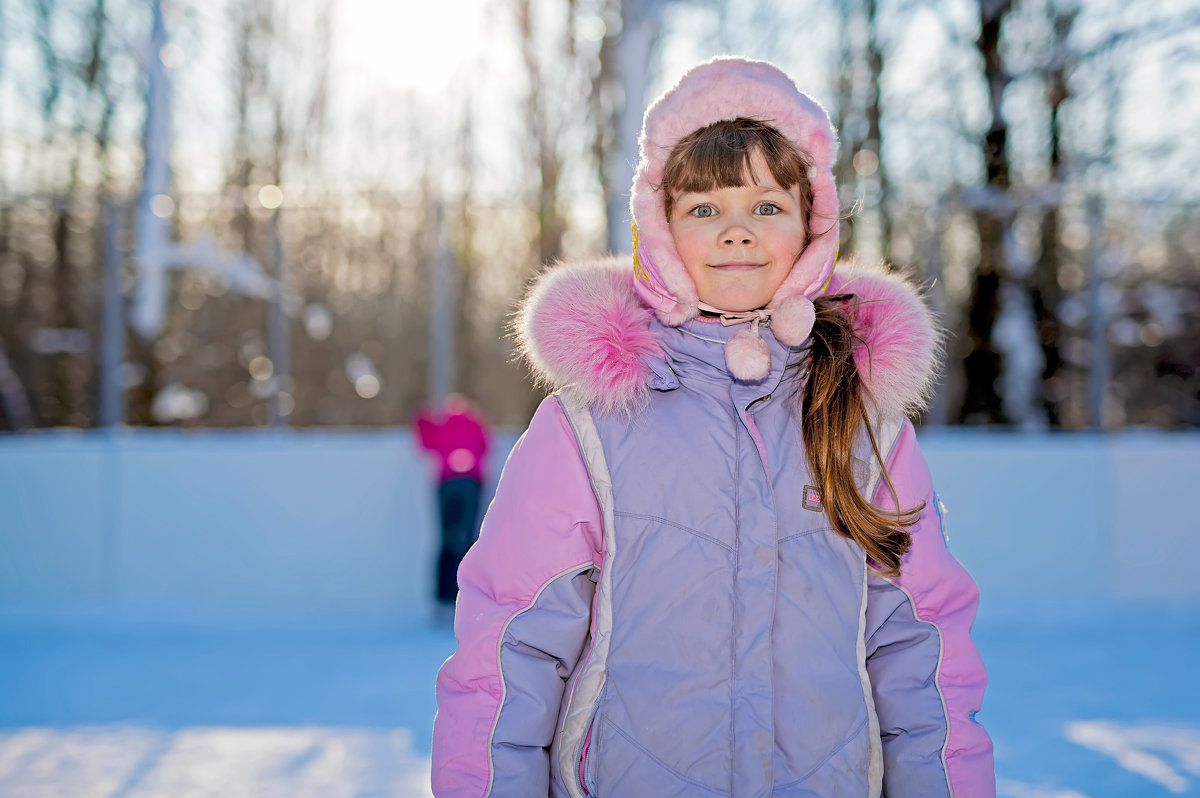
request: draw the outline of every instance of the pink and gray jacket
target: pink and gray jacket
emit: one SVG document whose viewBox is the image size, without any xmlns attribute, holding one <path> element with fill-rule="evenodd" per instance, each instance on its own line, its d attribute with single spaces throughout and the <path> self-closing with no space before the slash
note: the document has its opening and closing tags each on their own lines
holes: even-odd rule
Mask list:
<svg viewBox="0 0 1200 798">
<path fill-rule="evenodd" d="M 925 506 L 897 579 L 872 571 L 861 548 L 832 529 L 809 471 L 800 430 L 804 350 L 791 329 L 779 336 L 774 319 L 756 334 L 768 364 L 760 378 L 738 378 L 738 353 L 726 345 L 742 331 L 694 318 L 658 271 L 658 260 L 639 248 L 637 260 L 615 258 L 560 265 L 542 274 L 519 319 L 523 344 L 541 379 L 560 389 L 543 402 L 506 464 L 479 539 L 462 563 L 455 626 L 458 648 L 438 674 L 432 785 L 437 796 L 763 796 L 950 796 L 984 798 L 994 795 L 991 742 L 976 721 L 987 677 L 969 634 L 977 602 L 976 586 L 945 546 L 937 497 L 905 411 L 920 406 L 934 366 L 935 328 L 915 288 L 894 274 L 821 262 L 773 306 L 800 305 L 822 290 L 857 294 L 853 320 L 864 345 L 856 358 L 895 498 L 861 443 L 860 489 L 882 508 Z M 754 62 L 719 61 L 700 67 L 648 112 L 647 130 L 656 110 L 698 79 L 769 81 L 779 91 L 777 71 Z M 655 160 L 644 135 L 642 173 Z M 664 299 L 647 300 L 647 276 Z"/>
</svg>

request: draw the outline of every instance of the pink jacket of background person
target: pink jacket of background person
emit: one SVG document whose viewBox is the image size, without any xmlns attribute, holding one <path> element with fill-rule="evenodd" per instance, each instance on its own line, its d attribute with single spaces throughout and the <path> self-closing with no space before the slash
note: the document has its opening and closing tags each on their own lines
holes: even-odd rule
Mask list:
<svg viewBox="0 0 1200 798">
<path fill-rule="evenodd" d="M 482 482 L 483 476 L 483 466 L 488 448 L 489 432 L 485 424 L 466 402 L 448 402 L 441 413 L 422 407 L 416 417 L 416 425 L 419 442 L 422 448 L 435 454 L 439 459 L 439 480 L 444 481 L 457 477 L 469 477 Z"/>
</svg>

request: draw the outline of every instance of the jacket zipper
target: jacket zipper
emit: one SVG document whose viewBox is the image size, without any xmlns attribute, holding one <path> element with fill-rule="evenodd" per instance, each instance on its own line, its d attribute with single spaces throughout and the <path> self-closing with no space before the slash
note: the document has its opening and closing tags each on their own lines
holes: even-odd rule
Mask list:
<svg viewBox="0 0 1200 798">
<path fill-rule="evenodd" d="M 576 777 L 584 796 L 592 796 L 591 787 L 594 783 L 594 757 L 590 757 L 590 746 L 598 712 L 603 700 L 608 685 L 604 685 L 588 719 L 587 730 L 581 745 L 579 753 L 576 758 Z"/>
<path fill-rule="evenodd" d="M 593 796 L 589 786 L 592 782 L 592 778 L 591 769 L 592 763 L 589 757 L 592 730 L 590 726 L 583 744 L 580 757 L 580 766 L 578 770 L 578 780 L 582 791 L 585 796 Z"/>
</svg>

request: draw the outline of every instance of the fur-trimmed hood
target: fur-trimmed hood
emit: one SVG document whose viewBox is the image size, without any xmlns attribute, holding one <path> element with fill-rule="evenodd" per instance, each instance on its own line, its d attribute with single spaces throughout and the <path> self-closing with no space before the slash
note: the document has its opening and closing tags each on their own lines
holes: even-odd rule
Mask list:
<svg viewBox="0 0 1200 798">
<path fill-rule="evenodd" d="M 763 310 L 771 319 L 776 339 L 788 346 L 798 346 L 808 337 L 814 318 L 812 299 L 823 291 L 836 260 L 839 237 L 837 192 L 832 171 L 839 144 L 827 113 L 816 101 L 799 90 L 786 73 L 766 62 L 724 55 L 693 68 L 647 110 L 639 142 L 640 157 L 631 192 L 631 212 L 634 222 L 635 290 L 665 326 L 680 326 L 699 315 L 701 300 L 696 286 L 677 252 L 665 212 L 663 180 L 666 162 L 679 141 L 691 132 L 719 122 L 744 118 L 766 123 L 791 142 L 808 162 L 808 179 L 813 201 L 808 220 L 813 235 Z M 753 324 L 731 337 L 724 351 L 729 368 L 739 379 L 756 380 L 767 375 L 772 361 L 768 347 Z"/>
<path fill-rule="evenodd" d="M 632 258 L 618 256 L 561 263 L 546 270 L 535 280 L 517 316 L 515 327 L 521 352 L 538 382 L 552 389 L 573 385 L 589 402 L 605 412 L 633 413 L 647 402 L 655 374 L 650 363 L 663 358 L 663 350 L 651 324 L 655 312 L 635 293 Z M 841 262 L 830 278 L 829 293 L 854 293 L 858 299 L 851 313 L 856 333 L 865 342 L 854 355 L 866 392 L 865 398 L 873 414 L 887 418 L 921 411 L 932 389 L 940 346 L 938 328 L 917 287 L 898 273 Z"/>
<path fill-rule="evenodd" d="M 665 164 L 676 144 L 689 133 L 716 122 L 748 117 L 769 124 L 787 138 L 810 160 L 809 177 L 813 192 L 812 217 L 820 227 L 767 306 L 771 310 L 778 310 L 791 297 L 811 298 L 820 293 L 834 267 L 839 240 L 838 199 L 832 170 L 837 158 L 838 142 L 826 111 L 813 99 L 799 90 L 787 75 L 769 62 L 727 56 L 719 57 L 693 68 L 647 109 L 639 141 L 640 157 L 632 188 L 630 209 L 636 229 L 635 256 L 640 267 L 635 288 L 664 324 L 676 326 L 697 316 L 699 299 L 696 288 L 677 253 L 665 215 L 662 182 Z"/>
</svg>

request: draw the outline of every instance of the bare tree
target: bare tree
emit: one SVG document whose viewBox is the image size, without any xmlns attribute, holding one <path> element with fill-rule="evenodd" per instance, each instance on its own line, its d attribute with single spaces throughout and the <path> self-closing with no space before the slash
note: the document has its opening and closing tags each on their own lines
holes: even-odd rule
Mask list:
<svg viewBox="0 0 1200 798">
<path fill-rule="evenodd" d="M 1030 297 L 1043 357 L 1041 397 L 1047 423 L 1054 428 L 1062 426 L 1061 403 L 1065 392 L 1046 389 L 1061 382 L 1060 373 L 1065 365 L 1060 351 L 1062 333 L 1058 310 L 1063 298 L 1059 274 L 1061 230 L 1059 201 L 1052 201 L 1046 204 L 1040 227 L 1040 250 L 1030 278 Z M 1048 180 L 1060 200 L 1062 186 L 1066 180 L 1061 123 L 1062 107 L 1070 99 L 1068 41 L 1072 27 L 1079 12 L 1078 7 L 1062 9 L 1052 7 L 1048 8 L 1052 32 L 1051 47 L 1044 71 L 1048 148 Z"/>
<path fill-rule="evenodd" d="M 523 105 L 528 145 L 537 180 L 534 204 L 538 231 L 536 239 L 538 264 L 547 264 L 561 255 L 564 224 L 559 206 L 559 178 L 562 166 L 558 148 L 563 130 L 562 120 L 551 96 L 553 89 L 550 70 L 542 64 L 534 16 L 533 0 L 514 0 L 520 51 L 527 84 Z M 555 55 L 562 57 L 574 49 L 569 31 L 562 39 Z"/>
<path fill-rule="evenodd" d="M 591 143 L 592 157 L 605 208 L 605 241 L 610 252 L 617 252 L 628 248 L 623 228 L 628 215 L 625 199 L 628 187 L 619 184 L 624 175 L 623 160 L 630 158 L 621 148 L 628 145 L 621 141 L 619 115 L 624 103 L 624 94 L 621 90 L 621 70 L 618 58 L 618 44 L 622 29 L 620 0 L 602 0 L 592 23 L 602 26 L 603 31 L 597 57 L 593 66 L 588 99 L 588 112 L 591 125 Z"/>
<path fill-rule="evenodd" d="M 867 158 L 873 157 L 874 163 L 866 168 L 873 171 L 875 186 L 873 208 L 878 227 L 878 242 L 880 257 L 885 261 L 891 261 L 892 216 L 889 206 L 890 194 L 890 185 L 883 158 L 883 137 L 881 129 L 884 55 L 880 39 L 880 26 L 878 22 L 878 0 L 865 0 L 865 17 L 867 32 L 865 59 L 868 85 L 865 106 L 867 125 L 867 135 L 862 150 Z"/>
<path fill-rule="evenodd" d="M 1002 356 L 992 336 L 1000 307 L 1001 284 L 1005 271 L 1005 240 L 1011 219 L 1008 191 L 1010 184 L 1008 145 L 1008 124 L 1003 107 L 1004 93 L 1011 79 L 1006 68 L 1000 43 L 1003 25 L 1013 6 L 1012 0 L 979 0 L 980 29 L 976 44 L 982 63 L 988 93 L 990 121 L 982 142 L 985 177 L 985 188 L 975 212 L 979 241 L 979 264 L 974 274 L 967 316 L 968 327 L 964 357 L 965 389 L 958 420 L 967 423 L 1007 423 L 1008 419 L 996 384 L 1003 367 Z"/>
</svg>

